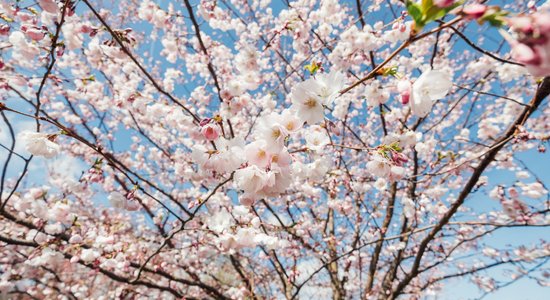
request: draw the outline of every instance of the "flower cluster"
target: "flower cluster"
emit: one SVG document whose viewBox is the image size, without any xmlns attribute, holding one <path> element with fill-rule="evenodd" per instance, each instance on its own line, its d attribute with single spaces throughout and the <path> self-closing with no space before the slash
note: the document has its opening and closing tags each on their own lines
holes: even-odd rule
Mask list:
<svg viewBox="0 0 550 300">
<path fill-rule="evenodd" d="M 525 65 L 531 74 L 535 76 L 550 76 L 550 11 L 540 11 L 532 14 L 513 17 L 509 19 L 509 24 L 516 35 L 514 40 L 510 40 L 512 47 L 512 55 L 515 60 Z"/>
<path fill-rule="evenodd" d="M 292 158 L 288 151 L 286 145 L 292 134 L 296 134 L 306 122 L 310 126 L 323 122 L 325 108 L 330 107 L 344 85 L 346 79 L 343 73 L 334 71 L 329 73 L 321 73 L 296 85 L 292 90 L 290 97 L 293 105 L 280 113 L 272 113 L 262 116 L 255 131 L 257 140 L 245 146 L 245 167 L 235 171 L 235 183 L 244 193 L 241 198 L 242 203 L 252 204 L 256 198 L 277 195 L 285 190 L 290 184 L 292 180 L 292 170 L 291 166 Z M 324 133 L 317 132 L 306 137 L 309 146 L 314 150 L 322 147 L 326 144 L 323 140 Z"/>
<path fill-rule="evenodd" d="M 416 133 L 408 131 L 400 135 L 396 134 L 392 134 L 385 137 L 383 145 L 377 147 L 376 151 L 372 156 L 370 161 L 366 165 L 367 171 L 376 177 L 386 179 L 393 181 L 398 180 L 404 177 L 406 171 L 404 165 L 408 160 L 407 156 L 402 152 L 407 149 L 414 147 L 417 141 Z"/>
</svg>

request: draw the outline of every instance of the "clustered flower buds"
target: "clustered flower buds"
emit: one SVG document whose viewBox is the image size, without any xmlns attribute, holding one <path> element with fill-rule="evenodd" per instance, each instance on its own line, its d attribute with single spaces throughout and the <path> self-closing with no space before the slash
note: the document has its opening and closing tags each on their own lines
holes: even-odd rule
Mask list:
<svg viewBox="0 0 550 300">
<path fill-rule="evenodd" d="M 522 15 L 508 19 L 511 28 L 515 34 L 515 40 L 511 40 L 512 48 L 512 57 L 517 61 L 525 65 L 532 75 L 541 77 L 550 75 L 550 11 L 541 11 L 528 15 Z"/>
</svg>

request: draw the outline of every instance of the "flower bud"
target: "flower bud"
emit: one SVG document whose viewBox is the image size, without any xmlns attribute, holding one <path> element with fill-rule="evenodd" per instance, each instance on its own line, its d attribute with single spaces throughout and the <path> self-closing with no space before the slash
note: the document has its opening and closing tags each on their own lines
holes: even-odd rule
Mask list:
<svg viewBox="0 0 550 300">
<path fill-rule="evenodd" d="M 487 6 L 479 4 L 471 4 L 464 7 L 463 12 L 469 20 L 470 19 L 478 19 L 482 17 L 485 13 L 487 10 Z"/>
<path fill-rule="evenodd" d="M 202 135 L 207 139 L 207 140 L 212 141 L 216 140 L 219 136 L 219 129 L 217 125 L 212 124 L 208 124 L 204 126 L 203 126 L 201 130 Z"/>
</svg>

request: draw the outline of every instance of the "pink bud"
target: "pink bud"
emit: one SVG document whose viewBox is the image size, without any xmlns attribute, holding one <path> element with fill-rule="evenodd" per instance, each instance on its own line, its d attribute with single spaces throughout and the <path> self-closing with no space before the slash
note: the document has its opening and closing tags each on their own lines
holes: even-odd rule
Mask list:
<svg viewBox="0 0 550 300">
<path fill-rule="evenodd" d="M 202 135 L 207 139 L 207 140 L 212 141 L 216 140 L 219 136 L 219 130 L 217 126 L 213 124 L 208 124 L 204 126 L 203 126 L 201 130 Z"/>
<path fill-rule="evenodd" d="M 410 81 L 406 80 L 400 80 L 397 85 L 397 89 L 400 94 L 402 102 L 403 105 L 409 104 L 408 103 L 410 99 L 411 88 L 411 84 Z"/>
<path fill-rule="evenodd" d="M 3 35 L 7 35 L 9 32 L 10 28 L 7 24 L 4 24 L 0 25 L 0 36 Z"/>
<path fill-rule="evenodd" d="M 397 166 L 401 166 L 408 161 L 408 160 L 407 156 L 401 153 L 395 152 L 394 151 L 391 155 L 392 160 Z"/>
<path fill-rule="evenodd" d="M 516 31 L 521 32 L 525 34 L 528 34 L 533 32 L 533 26 L 532 19 L 528 17 L 524 16 L 525 17 L 517 17 L 509 19 L 509 23 L 512 28 Z"/>
<path fill-rule="evenodd" d="M 455 1 L 453 0 L 434 0 L 433 3 L 437 6 L 441 8 L 445 8 L 450 6 L 454 4 Z"/>
<path fill-rule="evenodd" d="M 56 55 L 59 57 L 63 56 L 65 48 L 65 46 L 63 45 L 59 46 L 56 49 Z"/>
<path fill-rule="evenodd" d="M 226 101 L 230 100 L 233 96 L 231 92 L 227 89 L 223 89 L 220 93 L 221 98 Z"/>
<path fill-rule="evenodd" d="M 541 59 L 540 55 L 537 54 L 534 49 L 525 44 L 521 43 L 518 43 L 512 47 L 512 57 L 519 62 L 524 64 L 528 64 L 537 65 L 541 63 Z"/>
<path fill-rule="evenodd" d="M 401 94 L 401 100 L 403 105 L 407 105 L 409 103 L 410 99 L 410 93 L 405 93 Z"/>
<path fill-rule="evenodd" d="M 133 191 L 129 191 L 126 195 L 126 199 L 129 200 L 135 200 L 136 196 L 135 195 L 135 190 L 131 190 Z"/>
<path fill-rule="evenodd" d="M 83 33 L 87 34 L 92 32 L 94 28 L 90 26 L 86 25 L 82 25 L 80 28 L 80 32 Z"/>
<path fill-rule="evenodd" d="M 463 12 L 466 16 L 467 18 L 472 19 L 478 19 L 482 17 L 485 13 L 487 9 L 487 6 L 479 4 L 471 4 L 464 7 Z"/>
</svg>

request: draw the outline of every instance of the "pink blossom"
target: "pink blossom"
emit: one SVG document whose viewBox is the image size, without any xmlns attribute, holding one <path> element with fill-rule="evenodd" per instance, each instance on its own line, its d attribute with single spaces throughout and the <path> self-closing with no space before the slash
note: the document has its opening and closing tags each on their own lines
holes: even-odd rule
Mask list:
<svg viewBox="0 0 550 300">
<path fill-rule="evenodd" d="M 541 56 L 536 53 L 536 49 L 530 47 L 525 44 L 519 43 L 518 43 L 513 46 L 512 51 L 512 55 L 514 59 L 521 63 L 526 64 L 531 64 L 536 65 L 540 64 L 542 60 Z"/>
<path fill-rule="evenodd" d="M 384 158 L 378 155 L 376 155 L 367 163 L 366 167 L 369 172 L 373 175 L 377 177 L 386 177 L 389 173 L 391 169 L 391 166 L 389 162 Z"/>
<path fill-rule="evenodd" d="M 272 155 L 268 149 L 267 143 L 263 140 L 259 140 L 246 145 L 244 153 L 246 158 L 249 163 L 261 167 L 267 167 L 271 160 L 271 155 Z"/>
<path fill-rule="evenodd" d="M 43 30 L 33 27 L 29 28 L 24 28 L 24 31 L 28 37 L 35 41 L 39 41 L 43 39 L 45 35 L 45 33 Z"/>
<path fill-rule="evenodd" d="M 55 0 L 38 0 L 38 3 L 43 10 L 53 14 L 57 13 L 58 9 L 58 7 Z"/>
<path fill-rule="evenodd" d="M 532 19 L 530 17 L 526 16 L 520 16 L 509 19 L 509 23 L 512 28 L 517 31 L 525 34 L 529 34 L 533 32 L 534 28 Z"/>
<path fill-rule="evenodd" d="M 400 80 L 397 85 L 397 89 L 401 97 L 401 101 L 403 105 L 409 104 L 408 103 L 410 99 L 412 85 L 411 85 L 410 81 L 406 80 Z"/>
<path fill-rule="evenodd" d="M 10 26 L 6 24 L 1 24 L 0 27 L 0 36 L 3 36 L 8 34 L 10 29 Z"/>
<path fill-rule="evenodd" d="M 528 71 L 534 76 L 546 76 L 550 75 L 550 20 L 550 12 L 546 11 L 542 11 L 529 15 L 523 15 L 511 18 L 508 20 L 511 27 L 516 33 L 515 39 L 507 34 L 504 35 L 512 45 L 512 49 L 511 53 L 513 58 L 517 61 L 525 65 Z"/>
<path fill-rule="evenodd" d="M 239 202 L 243 205 L 247 206 L 251 206 L 255 203 L 256 199 L 256 198 L 254 195 L 245 193 L 239 196 Z"/>
<path fill-rule="evenodd" d="M 207 140 L 212 141 L 216 140 L 219 136 L 220 132 L 219 126 L 215 124 L 207 124 L 201 128 L 201 132 L 202 134 Z"/>
<path fill-rule="evenodd" d="M 253 195 L 258 193 L 266 184 L 269 178 L 267 173 L 256 166 L 252 165 L 245 168 L 237 170 L 234 175 L 236 184 L 245 192 Z"/>
</svg>

